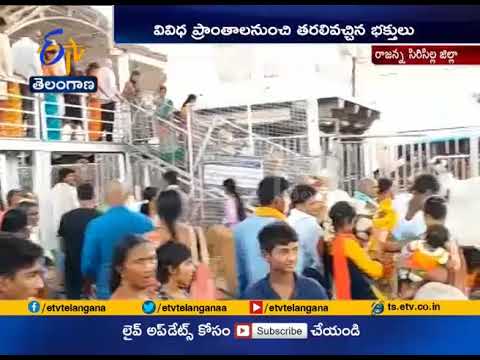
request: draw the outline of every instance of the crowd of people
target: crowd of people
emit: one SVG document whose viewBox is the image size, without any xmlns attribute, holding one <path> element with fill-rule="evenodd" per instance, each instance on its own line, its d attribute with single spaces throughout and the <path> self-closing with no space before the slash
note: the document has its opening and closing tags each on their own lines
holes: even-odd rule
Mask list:
<svg viewBox="0 0 480 360">
<path fill-rule="evenodd" d="M 55 41 L 44 51 L 45 65 L 40 60 L 39 51 L 44 41 L 41 33 L 37 32 L 30 37 L 25 36 L 14 42 L 6 33 L 7 24 L 4 18 L 0 17 L 0 137 L 18 138 L 35 136 L 34 101 L 28 83 L 32 76 L 91 76 L 97 78 L 98 91 L 87 96 L 83 105 L 82 98 L 83 94 L 68 93 L 70 94 L 44 93 L 47 140 L 78 141 L 113 141 L 114 129 L 118 112 L 120 103 L 128 103 L 138 106 L 143 106 L 143 93 L 141 87 L 141 73 L 137 70 L 132 71 L 128 80 L 120 92 L 111 58 L 106 58 L 97 62 L 91 62 L 83 70 L 77 67 L 71 54 L 69 74 L 67 70 L 65 57 L 54 63 L 50 63 L 59 56 L 60 46 Z M 185 124 L 188 106 L 196 103 L 196 96 L 191 93 L 178 111 L 174 106 L 173 101 L 166 97 L 167 89 L 162 83 L 156 92 L 153 99 L 154 111 L 157 116 L 168 120 L 174 118 Z M 135 113 L 136 109 L 133 105 L 130 113 Z"/>
<path fill-rule="evenodd" d="M 457 244 L 461 234 L 452 234 L 448 227 L 448 202 L 438 194 L 441 186 L 434 175 L 423 174 L 416 177 L 408 195 L 396 194 L 394 182 L 386 178 L 362 178 L 353 197 L 333 187 L 332 179 L 326 176 L 308 176 L 303 183 L 292 185 L 283 177 L 267 176 L 258 184 L 256 204 L 244 204 L 233 178 L 223 182 L 225 193 L 223 226 L 233 238 L 237 286 L 229 297 L 217 289 L 216 274 L 209 261 L 210 254 L 203 228 L 188 223 L 192 199 L 182 190 L 176 172 L 170 171 L 164 174 L 165 188 L 149 187 L 145 189 L 142 203 L 134 208 L 128 205 L 129 189 L 119 181 L 109 183 L 103 205 L 95 203 L 95 189 L 88 183 L 77 184 L 74 169 L 63 168 L 59 173 L 59 181 L 51 190 L 51 214 L 40 214 L 35 195 L 18 189 L 9 191 L 6 205 L 2 212 L 0 239 L 0 299 L 53 298 L 80 299 L 223 299 L 227 298 L 260 299 L 352 300 L 357 299 L 459 299 L 476 298 L 478 261 Z M 50 217 L 58 243 L 39 238 L 39 220 L 41 216 Z"/>
</svg>

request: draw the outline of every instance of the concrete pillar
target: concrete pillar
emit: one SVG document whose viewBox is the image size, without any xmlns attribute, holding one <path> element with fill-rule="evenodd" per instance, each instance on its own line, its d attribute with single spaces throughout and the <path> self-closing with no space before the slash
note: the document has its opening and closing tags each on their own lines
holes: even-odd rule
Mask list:
<svg viewBox="0 0 480 360">
<path fill-rule="evenodd" d="M 121 92 L 122 92 L 126 82 L 128 81 L 130 76 L 129 59 L 129 55 L 127 54 L 123 54 L 118 56 L 117 61 L 117 65 L 118 83 L 120 91 Z"/>
<path fill-rule="evenodd" d="M 57 229 L 53 228 L 52 216 L 48 216 L 51 212 L 50 191 L 52 187 L 51 178 L 51 152 L 47 151 L 33 151 L 33 191 L 38 196 L 40 216 L 39 224 L 40 230 L 40 241 L 45 250 L 58 249 Z"/>
<path fill-rule="evenodd" d="M 307 125 L 307 134 L 309 154 L 311 156 L 318 156 L 322 155 L 321 150 L 320 140 L 321 134 L 319 124 L 319 112 L 317 99 L 312 98 L 306 101 Z"/>
<path fill-rule="evenodd" d="M 0 155 L 0 186 L 1 196 L 4 202 L 5 207 L 6 205 L 6 196 L 9 190 L 8 185 L 7 175 L 6 158 L 6 154 L 2 153 Z"/>
<path fill-rule="evenodd" d="M 479 139 L 478 135 L 470 136 L 470 177 L 478 177 L 479 175 Z"/>
<path fill-rule="evenodd" d="M 18 163 L 17 152 L 7 152 L 5 166 L 6 164 L 6 183 L 8 191 L 15 188 L 19 188 L 20 186 L 18 167 Z"/>
</svg>

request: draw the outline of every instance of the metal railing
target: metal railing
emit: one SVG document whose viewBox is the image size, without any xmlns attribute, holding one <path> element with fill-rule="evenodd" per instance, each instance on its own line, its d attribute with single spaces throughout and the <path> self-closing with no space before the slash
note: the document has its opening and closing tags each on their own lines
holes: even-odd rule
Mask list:
<svg viewBox="0 0 480 360">
<path fill-rule="evenodd" d="M 21 92 L 30 94 L 27 89 L 28 84 L 15 78 L 1 77 L 0 82 L 0 138 L 7 139 L 32 139 L 48 141 L 95 142 L 130 143 L 131 139 L 131 104 L 124 102 L 117 102 L 115 111 L 102 108 L 101 104 L 85 94 L 72 94 L 66 98 L 76 97 L 76 103 L 66 102 L 64 94 L 42 94 L 26 95 Z M 114 120 L 106 120 L 107 116 Z"/>
<path fill-rule="evenodd" d="M 0 80 L 0 138 L 19 139 L 17 138 L 30 139 L 40 139 L 40 130 L 39 111 L 38 96 L 30 96 L 22 95 L 22 91 L 29 85 L 15 78 L 2 77 Z"/>
</svg>

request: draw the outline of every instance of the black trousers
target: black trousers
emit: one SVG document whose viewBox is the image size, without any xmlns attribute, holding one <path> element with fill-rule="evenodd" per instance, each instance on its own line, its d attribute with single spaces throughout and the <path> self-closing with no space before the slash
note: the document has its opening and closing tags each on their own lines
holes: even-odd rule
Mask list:
<svg viewBox="0 0 480 360">
<path fill-rule="evenodd" d="M 107 133 L 106 137 L 106 141 L 111 142 L 113 141 L 113 134 L 115 114 L 114 113 L 109 111 L 113 111 L 115 111 L 115 102 L 110 102 L 101 105 L 102 110 L 111 110 L 107 111 L 102 111 L 102 126 L 101 130 L 106 132 Z"/>
<path fill-rule="evenodd" d="M 67 255 L 65 258 L 65 290 L 67 299 L 82 299 L 82 285 L 83 285 L 80 261 L 79 259 L 72 259 Z"/>
</svg>

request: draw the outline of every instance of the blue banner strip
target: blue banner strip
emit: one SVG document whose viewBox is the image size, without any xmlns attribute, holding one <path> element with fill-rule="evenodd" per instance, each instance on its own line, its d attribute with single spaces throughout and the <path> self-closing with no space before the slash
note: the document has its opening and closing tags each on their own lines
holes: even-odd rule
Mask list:
<svg viewBox="0 0 480 360">
<path fill-rule="evenodd" d="M 117 43 L 304 43 L 477 43 L 480 30 L 480 6 L 476 5 L 175 5 L 154 5 L 144 6 L 114 5 L 114 38 Z"/>
<path fill-rule="evenodd" d="M 479 316 L 435 317 L 418 316 L 378 317 L 357 316 L 353 317 L 265 317 L 261 316 L 243 317 L 169 317 L 139 316 L 83 317 L 79 316 L 35 317 L 12 316 L 1 318 L 0 337 L 0 354 L 166 354 L 170 355 L 189 354 L 215 355 L 244 354 L 272 354 L 293 355 L 316 354 L 429 354 L 434 355 L 457 354 L 479 354 L 478 340 Z M 235 326 L 251 327 L 253 323 L 284 323 L 283 327 L 306 328 L 304 324 L 309 328 L 306 339 L 252 339 L 236 338 Z"/>
</svg>

